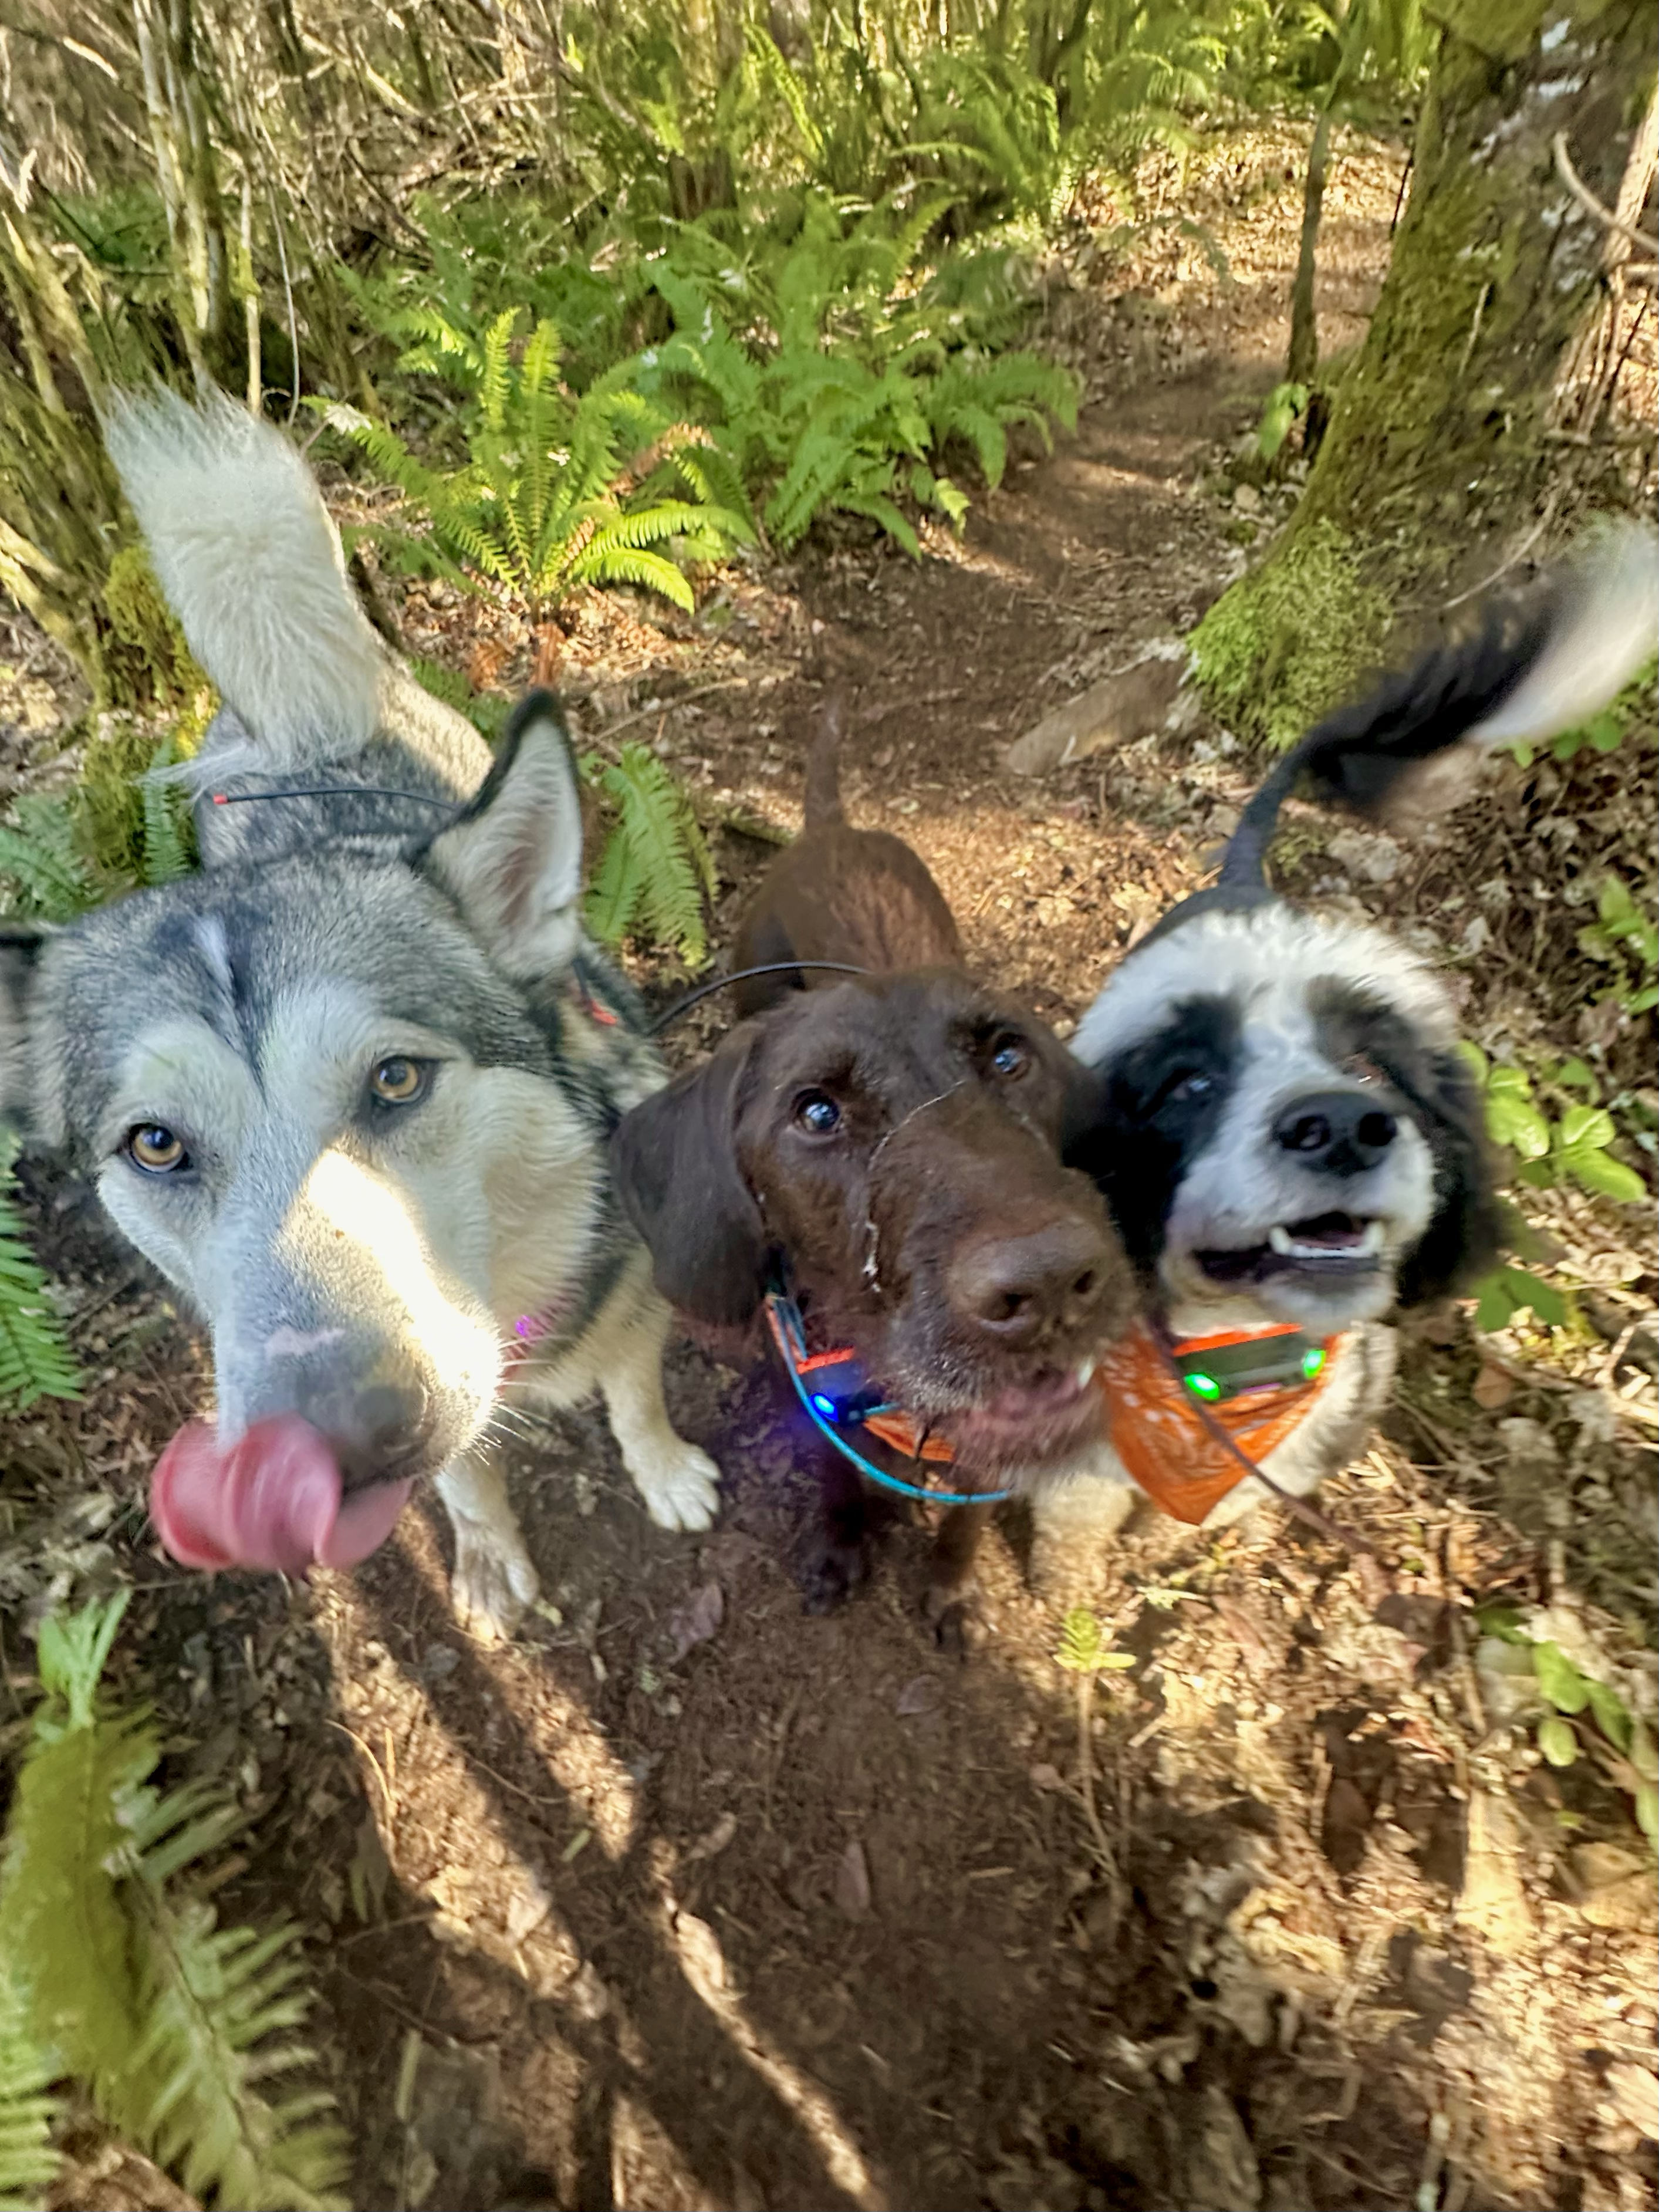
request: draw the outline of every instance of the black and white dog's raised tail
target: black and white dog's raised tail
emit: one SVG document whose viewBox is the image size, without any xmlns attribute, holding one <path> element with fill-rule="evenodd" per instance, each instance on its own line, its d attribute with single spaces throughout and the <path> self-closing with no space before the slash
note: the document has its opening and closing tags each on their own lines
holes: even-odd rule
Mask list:
<svg viewBox="0 0 1659 2212">
<path fill-rule="evenodd" d="M 1245 809 L 1215 884 L 1177 905 L 1125 959 L 1081 1022 L 1072 1048 L 1102 1077 L 1098 1115 L 1077 1155 L 1103 1188 L 1152 1301 L 1178 1335 L 1288 1322 L 1326 1337 L 1453 1291 L 1491 1263 L 1498 1228 L 1477 1095 L 1458 1053 L 1451 1000 L 1426 963 L 1376 929 L 1315 918 L 1271 891 L 1264 868 L 1283 804 L 1299 787 L 1373 821 L 1395 813 L 1462 750 L 1547 740 L 1604 707 L 1653 655 L 1659 622 L 1659 552 L 1650 532 L 1627 526 L 1527 603 L 1493 610 L 1468 641 L 1443 647 L 1316 727 L 1277 765 Z"/>
</svg>

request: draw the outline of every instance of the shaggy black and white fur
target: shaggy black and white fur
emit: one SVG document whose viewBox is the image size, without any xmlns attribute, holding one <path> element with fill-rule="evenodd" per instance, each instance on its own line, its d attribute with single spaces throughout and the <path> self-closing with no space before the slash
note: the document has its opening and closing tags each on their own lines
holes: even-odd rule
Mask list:
<svg viewBox="0 0 1659 2212">
<path fill-rule="evenodd" d="M 1101 1079 L 1097 1115 L 1079 1156 L 1105 1192 L 1151 1305 L 1177 1337 L 1290 1323 L 1321 1338 L 1352 1331 L 1351 1347 L 1307 1420 L 1265 1464 L 1279 1486 L 1304 1495 L 1353 1455 L 1387 1398 L 1395 1356 L 1385 1317 L 1453 1292 L 1492 1262 L 1498 1218 L 1483 1141 L 1481 1099 L 1460 1055 L 1451 1000 L 1426 963 L 1376 929 L 1319 919 L 1269 890 L 1263 868 L 1284 800 L 1298 788 L 1376 821 L 1421 798 L 1455 750 L 1545 740 L 1605 706 L 1652 654 L 1659 612 L 1659 563 L 1650 533 L 1627 529 L 1528 604 L 1492 611 L 1472 637 L 1438 650 L 1312 731 L 1273 770 L 1245 810 L 1215 885 L 1180 903 L 1125 959 L 1081 1021 L 1072 1048 Z M 1046 1519 L 1117 1526 L 1134 1499 L 1111 1453 L 1090 1481 L 1073 1483 Z M 1263 1486 L 1245 1480 L 1208 1517 L 1223 1524 L 1262 1502 Z"/>
</svg>

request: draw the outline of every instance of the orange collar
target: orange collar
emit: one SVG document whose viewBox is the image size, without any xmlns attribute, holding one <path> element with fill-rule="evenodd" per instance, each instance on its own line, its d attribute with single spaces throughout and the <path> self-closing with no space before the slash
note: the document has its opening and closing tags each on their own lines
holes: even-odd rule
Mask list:
<svg viewBox="0 0 1659 2212">
<path fill-rule="evenodd" d="M 1323 1347 L 1328 1356 L 1312 1380 L 1247 1390 L 1219 1403 L 1201 1407 L 1194 1400 L 1171 1359 L 1170 1346 L 1152 1323 L 1142 1318 L 1102 1357 L 1096 1376 L 1105 1405 L 1109 1439 L 1126 1470 L 1161 1510 L 1189 1525 L 1196 1525 L 1246 1477 L 1246 1469 L 1215 1432 L 1222 1430 L 1248 1460 L 1258 1464 L 1293 1433 L 1322 1392 L 1340 1358 L 1345 1339 L 1330 1340 Z"/>
</svg>

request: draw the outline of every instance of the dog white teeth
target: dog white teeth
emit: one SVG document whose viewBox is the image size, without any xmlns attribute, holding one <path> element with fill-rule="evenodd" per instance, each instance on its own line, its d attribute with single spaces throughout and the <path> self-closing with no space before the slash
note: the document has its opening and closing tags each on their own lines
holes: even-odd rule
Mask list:
<svg viewBox="0 0 1659 2212">
<path fill-rule="evenodd" d="M 1295 1246 L 1287 1229 L 1281 1224 L 1274 1224 L 1268 1232 L 1268 1242 L 1271 1248 L 1277 1254 L 1286 1256 L 1293 1255 Z"/>
<path fill-rule="evenodd" d="M 1379 1219 L 1373 1219 L 1366 1224 L 1358 1249 L 1362 1255 L 1374 1256 L 1382 1253 L 1384 1239 L 1383 1225 Z"/>
</svg>

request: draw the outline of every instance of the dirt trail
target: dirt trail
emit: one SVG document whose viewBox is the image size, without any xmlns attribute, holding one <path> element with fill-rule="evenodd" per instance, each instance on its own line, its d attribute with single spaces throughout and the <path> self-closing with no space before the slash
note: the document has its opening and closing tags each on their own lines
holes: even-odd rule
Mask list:
<svg viewBox="0 0 1659 2212">
<path fill-rule="evenodd" d="M 56 1558 L 107 1545 L 141 1589 L 139 1662 L 176 1730 L 178 1771 L 218 1776 L 253 1815 L 233 1908 L 298 1917 L 324 2000 L 318 2033 L 358 2147 L 356 2205 L 811 2212 L 847 2206 L 1034 2212 L 1642 2204 L 1652 2197 L 1653 2148 L 1608 2086 L 1652 2054 L 1647 1916 L 1595 1918 L 1541 1879 L 1538 1840 L 1490 1769 L 1461 1620 L 1464 1590 L 1535 1586 L 1537 1553 L 1489 1511 L 1465 1461 L 1401 1413 L 1376 1454 L 1338 1486 L 1335 1510 L 1407 1565 L 1392 1578 L 1272 1520 L 1209 1542 L 1157 1520 L 1103 1565 L 1098 1605 L 1135 1668 L 1101 1679 L 1093 1729 L 1080 1738 L 1073 1680 L 1054 1663 L 1060 1623 L 1025 1587 L 1018 1523 L 987 1547 L 988 1645 L 965 1665 L 933 1650 L 918 1620 L 923 1532 L 896 1530 L 869 1592 L 828 1620 L 802 1613 L 791 1561 L 808 1512 L 777 1399 L 681 1348 L 670 1389 L 677 1419 L 728 1471 L 721 1527 L 703 1540 L 671 1540 L 646 1522 L 598 1415 L 559 1419 L 508 1461 L 548 1601 L 510 1650 L 473 1646 L 453 1626 L 438 1516 L 416 1510 L 368 1567 L 312 1586 L 184 1577 L 140 1549 L 143 1480 L 159 1444 L 204 1395 L 200 1352 L 136 1279 L 96 1316 L 94 1394 L 30 1430 L 26 1473 Z M 1027 787 L 997 769 L 1000 748 L 1079 685 L 1188 624 L 1237 562 L 1230 508 L 1203 483 L 1271 379 L 1260 348 L 1094 404 L 1057 457 L 1024 465 L 975 514 L 964 549 L 918 566 L 854 543 L 732 597 L 757 681 L 660 716 L 659 742 L 699 787 L 787 823 L 798 800 L 805 662 L 830 639 L 862 672 L 847 779 L 852 811 L 913 838 L 957 906 L 974 959 L 1063 1022 L 1077 1014 L 1138 922 L 1194 882 L 1245 781 L 1213 744 L 1172 764 L 1145 746 Z M 35 1184 L 52 1245 L 89 1310 L 122 1271 L 73 1195 Z M 131 2166 L 65 2189 L 64 2205 L 169 2203 Z M 1441 1392 L 1464 1396 L 1475 1356 L 1459 1331 L 1431 1358 Z M 766 848 L 731 835 L 720 844 L 730 912 Z M 634 702 L 690 682 L 660 639 L 661 662 L 629 671 Z M 1619 1800 L 1582 1784 L 1583 1836 L 1623 1836 Z M 1085 1741 L 1111 1851 L 1091 1844 L 1078 1794 Z M 1380 162 L 1362 217 L 1385 237 L 1389 171 Z M 1295 242 L 1281 209 L 1280 277 Z"/>
</svg>

